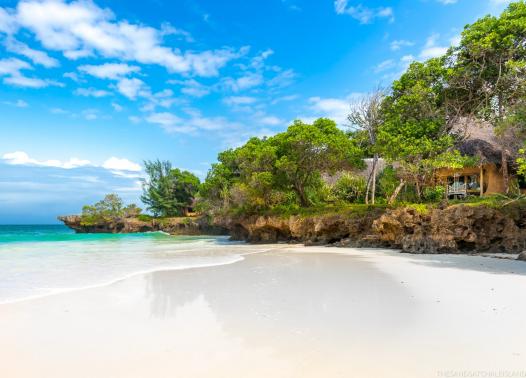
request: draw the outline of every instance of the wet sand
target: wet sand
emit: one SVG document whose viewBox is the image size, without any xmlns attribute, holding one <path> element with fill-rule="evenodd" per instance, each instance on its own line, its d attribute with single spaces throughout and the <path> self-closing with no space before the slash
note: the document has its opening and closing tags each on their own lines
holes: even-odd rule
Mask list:
<svg viewBox="0 0 526 378">
<path fill-rule="evenodd" d="M 268 252 L 246 256 L 244 260 L 230 265 L 174 271 L 161 271 L 138 275 L 109 285 L 0 305 L 0 335 L 1 376 L 10 377 L 431 377 L 461 376 L 461 372 L 518 372 L 526 375 L 526 328 L 523 324 L 526 314 L 526 263 L 472 256 L 414 256 L 379 250 L 276 246 Z"/>
</svg>

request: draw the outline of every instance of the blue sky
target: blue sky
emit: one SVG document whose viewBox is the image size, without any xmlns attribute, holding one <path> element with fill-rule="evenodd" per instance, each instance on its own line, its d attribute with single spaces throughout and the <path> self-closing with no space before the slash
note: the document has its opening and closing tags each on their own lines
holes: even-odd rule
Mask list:
<svg viewBox="0 0 526 378">
<path fill-rule="evenodd" d="M 137 201 L 141 193 L 142 161 L 149 159 L 165 159 L 203 178 L 220 150 L 237 146 L 251 136 L 271 135 L 284 129 L 294 118 L 309 121 L 321 116 L 333 118 L 343 127 L 350 102 L 378 86 L 388 86 L 411 62 L 439 55 L 457 40 L 463 26 L 488 13 L 498 14 L 510 1 L 496 0 L 274 0 L 208 0 L 78 1 L 44 0 L 0 1 L 0 223 L 53 223 L 57 214 L 78 213 L 83 204 L 93 202 L 109 192 L 117 192 L 127 201 Z"/>
</svg>

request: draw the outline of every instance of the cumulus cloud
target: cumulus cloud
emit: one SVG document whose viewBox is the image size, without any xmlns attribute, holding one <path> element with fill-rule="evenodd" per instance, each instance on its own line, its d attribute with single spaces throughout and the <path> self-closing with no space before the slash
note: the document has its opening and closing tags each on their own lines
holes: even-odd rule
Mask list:
<svg viewBox="0 0 526 378">
<path fill-rule="evenodd" d="M 395 40 L 390 43 L 390 49 L 393 51 L 397 51 L 404 47 L 409 47 L 414 46 L 414 42 L 401 39 L 403 40 Z"/>
<path fill-rule="evenodd" d="M 129 78 L 125 78 L 118 81 L 117 87 L 118 91 L 126 97 L 131 100 L 135 100 L 141 93 L 141 91 L 145 91 L 147 87 L 145 83 L 141 80 L 136 78 L 127 79 Z"/>
<path fill-rule="evenodd" d="M 255 103 L 257 100 L 256 98 L 247 96 L 231 96 L 223 99 L 224 103 L 230 106 L 243 105 L 247 105 Z"/>
<path fill-rule="evenodd" d="M 106 63 L 101 65 L 83 65 L 78 67 L 78 70 L 98 78 L 103 79 L 111 79 L 116 80 L 128 75 L 132 73 L 140 72 L 140 67 L 136 66 L 131 66 L 126 64 L 120 63 Z"/>
<path fill-rule="evenodd" d="M 358 101 L 364 97 L 364 93 L 352 93 L 342 98 L 331 98 L 313 97 L 309 98 L 309 105 L 310 115 L 302 119 L 306 119 L 311 120 L 318 117 L 325 117 L 333 120 L 340 125 L 348 125 L 347 117 L 350 111 L 352 103 Z"/>
<path fill-rule="evenodd" d="M 41 65 L 47 68 L 57 67 L 60 65 L 57 59 L 51 57 L 46 53 L 42 51 L 33 49 L 21 42 L 11 37 L 5 40 L 4 44 L 7 51 L 23 56 L 29 59 L 35 64 Z"/>
<path fill-rule="evenodd" d="M 342 15 L 348 15 L 359 21 L 360 23 L 365 24 L 371 23 L 374 19 L 381 18 L 386 18 L 390 21 L 394 21 L 394 13 L 392 7 L 386 7 L 370 8 L 360 4 L 352 6 L 348 5 L 348 0 L 334 0 L 334 7 L 337 14 Z"/>
<path fill-rule="evenodd" d="M 53 167 L 58 168 L 69 169 L 90 165 L 92 163 L 88 160 L 84 160 L 76 158 L 71 158 L 67 161 L 53 160 L 38 160 L 30 157 L 26 152 L 22 151 L 14 151 L 16 152 L 7 153 L 2 156 L 2 158 L 7 164 L 16 165 L 31 165 Z"/>
<path fill-rule="evenodd" d="M 84 167 L 98 167 L 98 165 L 92 163 L 91 161 L 74 157 L 64 161 L 55 159 L 49 160 L 40 160 L 30 157 L 25 151 L 16 151 L 14 152 L 6 153 L 2 155 L 2 160 L 6 163 L 10 165 L 35 166 L 58 168 L 69 170 Z M 136 173 L 142 171 L 142 167 L 138 164 L 124 158 L 110 157 L 101 164 L 100 167 L 110 171 L 116 175 L 123 175 L 130 174 L 130 172 Z"/>
<path fill-rule="evenodd" d="M 99 89 L 96 89 L 91 87 L 89 88 L 79 88 L 74 91 L 74 94 L 81 96 L 88 97 L 92 97 L 99 98 L 108 96 L 112 95 L 112 93 L 108 91 Z"/>
<path fill-rule="evenodd" d="M 21 71 L 24 70 L 31 70 L 34 68 L 28 63 L 16 58 L 0 59 L 0 77 L 4 76 L 3 81 L 6 84 L 23 87 L 38 88 L 46 87 L 52 85 L 62 86 L 62 84 L 54 81 L 41 79 L 39 78 L 25 76 Z"/>
<path fill-rule="evenodd" d="M 168 84 L 177 85 L 181 87 L 181 92 L 186 95 L 193 97 L 200 98 L 208 95 L 211 91 L 213 89 L 193 79 L 188 79 L 186 80 L 171 80 L 167 81 Z"/>
<path fill-rule="evenodd" d="M 141 24 L 136 24 L 120 19 L 108 8 L 101 8 L 91 1 L 81 0 L 67 2 L 63 0 L 21 0 L 13 11 L 0 7 L 0 32 L 12 34 L 18 29 L 30 30 L 39 42 L 47 49 L 62 52 L 65 57 L 72 60 L 95 55 L 107 58 L 115 58 L 126 61 L 133 61 L 144 64 L 155 64 L 166 68 L 169 72 L 193 74 L 201 76 L 217 76 L 220 69 L 230 61 L 248 53 L 248 48 L 244 47 L 238 50 L 228 47 L 212 50 L 183 52 L 179 49 L 166 46 L 162 38 L 167 35 L 182 34 L 180 30 L 166 26 L 159 29 Z"/>
<path fill-rule="evenodd" d="M 111 157 L 105 161 L 102 165 L 102 167 L 109 170 L 120 171 L 140 172 L 142 169 L 140 165 L 129 160 L 124 158 Z"/>
<path fill-rule="evenodd" d="M 432 58 L 441 56 L 445 54 L 450 46 L 442 46 L 437 44 L 441 34 L 435 33 L 427 38 L 423 49 L 420 54 L 420 58 L 426 60 Z"/>
<path fill-rule="evenodd" d="M 183 118 L 169 112 L 152 113 L 144 119 L 149 123 L 155 124 L 161 127 L 168 133 L 173 133 L 194 134 L 200 131 L 204 131 L 208 132 L 215 131 L 235 132 L 243 127 L 238 123 L 229 121 L 229 120 L 223 117 L 203 117 L 197 110 L 188 117 Z"/>
</svg>

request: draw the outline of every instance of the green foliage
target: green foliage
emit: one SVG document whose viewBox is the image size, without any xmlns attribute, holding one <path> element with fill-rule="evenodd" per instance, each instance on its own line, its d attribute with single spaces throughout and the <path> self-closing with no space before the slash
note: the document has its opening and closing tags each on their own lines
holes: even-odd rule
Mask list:
<svg viewBox="0 0 526 378">
<path fill-rule="evenodd" d="M 140 199 L 148 206 L 148 210 L 152 211 L 155 216 L 169 217 L 174 216 L 185 215 L 189 207 L 191 207 L 195 196 L 199 188 L 200 182 L 198 178 L 193 174 L 187 171 L 182 171 L 176 168 L 172 168 L 170 161 L 145 161 L 145 168 L 148 178 L 143 181 L 143 194 Z"/>
<path fill-rule="evenodd" d="M 430 186 L 432 187 L 427 187 L 424 189 L 423 196 L 424 201 L 429 202 L 439 202 L 445 198 L 445 196 L 446 190 L 444 186 L 433 186 L 435 187 Z"/>
<path fill-rule="evenodd" d="M 444 65 L 444 58 L 435 58 L 423 63 L 417 62 L 413 63 L 400 79 L 393 83 L 391 95 L 386 97 L 383 104 L 384 121 L 379 129 L 378 138 L 381 153 L 388 161 L 398 163 L 398 175 L 410 184 L 414 185 L 417 197 L 421 198 L 423 189 L 431 179 L 436 169 L 445 167 L 452 168 L 458 168 L 466 165 L 466 158 L 462 157 L 459 152 L 453 149 L 455 142 L 454 136 L 450 134 L 447 127 L 444 103 L 444 89 L 447 77 L 447 71 Z"/>
<path fill-rule="evenodd" d="M 395 169 L 391 166 L 387 166 L 380 174 L 378 178 L 379 194 L 385 198 L 389 198 L 393 193 L 398 185 L 400 181 Z"/>
<path fill-rule="evenodd" d="M 526 176 L 526 145 L 525 148 L 520 149 L 519 152 L 519 156 L 516 161 L 516 162 L 518 166 L 518 174 L 523 175 L 521 176 Z"/>
<path fill-rule="evenodd" d="M 258 211 L 279 207 L 292 208 L 298 205 L 305 207 L 323 201 L 326 195 L 321 175 L 323 173 L 333 173 L 341 169 L 362 166 L 362 150 L 339 129 L 334 122 L 327 119 L 318 119 L 311 125 L 296 120 L 286 131 L 269 138 L 252 138 L 244 145 L 234 150 L 228 150 L 219 154 L 218 163 L 213 165 L 200 189 L 199 196 L 199 209 L 213 211 L 218 209 L 249 212 Z"/>
<path fill-rule="evenodd" d="M 124 206 L 121 198 L 115 194 L 107 194 L 104 199 L 92 205 L 87 205 L 83 207 L 81 217 L 81 224 L 85 226 L 93 225 L 103 223 L 116 221 L 122 218 L 136 217 L 140 215 L 141 209 L 134 204 Z"/>
<path fill-rule="evenodd" d="M 364 177 L 355 175 L 348 173 L 343 174 L 331 188 L 331 193 L 332 197 L 338 201 L 354 203 L 364 202 L 367 183 Z"/>
</svg>

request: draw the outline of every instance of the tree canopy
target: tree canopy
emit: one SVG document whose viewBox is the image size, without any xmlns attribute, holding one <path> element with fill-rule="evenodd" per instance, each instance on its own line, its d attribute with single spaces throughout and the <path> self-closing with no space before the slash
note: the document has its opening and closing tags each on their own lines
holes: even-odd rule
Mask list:
<svg viewBox="0 0 526 378">
<path fill-rule="evenodd" d="M 143 194 L 141 197 L 142 202 L 148 206 L 148 210 L 152 211 L 154 215 L 164 217 L 186 215 L 193 202 L 195 196 L 199 188 L 200 182 L 198 178 L 190 172 L 181 170 L 177 168 L 172 168 L 171 162 L 157 160 L 155 161 L 145 161 L 145 170 L 148 177 L 143 180 Z"/>
</svg>

